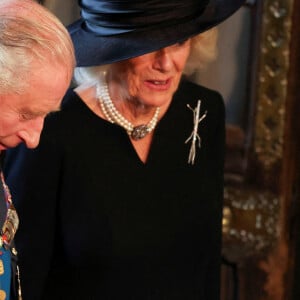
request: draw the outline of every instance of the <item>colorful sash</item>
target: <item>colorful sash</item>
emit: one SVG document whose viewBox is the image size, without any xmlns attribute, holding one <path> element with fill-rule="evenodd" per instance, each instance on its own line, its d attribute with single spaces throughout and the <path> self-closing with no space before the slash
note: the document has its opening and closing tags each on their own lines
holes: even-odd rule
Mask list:
<svg viewBox="0 0 300 300">
<path fill-rule="evenodd" d="M 11 244 L 13 240 L 14 236 L 19 224 L 19 220 L 15 209 L 12 203 L 11 195 L 9 191 L 8 187 L 5 183 L 2 171 L 0 174 L 1 178 L 0 184 L 3 188 L 2 194 L 3 193 L 7 208 L 6 215 L 2 228 L 0 238 L 0 300 L 10 300 L 11 272 L 11 251 L 16 251 L 13 249 L 11 249 Z"/>
</svg>

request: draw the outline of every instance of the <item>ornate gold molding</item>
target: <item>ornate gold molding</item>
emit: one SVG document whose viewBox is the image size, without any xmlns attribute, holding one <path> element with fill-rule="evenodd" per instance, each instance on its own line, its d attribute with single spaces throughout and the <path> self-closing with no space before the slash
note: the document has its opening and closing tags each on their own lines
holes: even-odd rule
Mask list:
<svg viewBox="0 0 300 300">
<path fill-rule="evenodd" d="M 282 158 L 283 138 L 284 134 L 285 112 L 285 104 L 287 93 L 287 80 L 289 65 L 289 50 L 291 34 L 291 16 L 293 4 L 293 0 L 263 0 L 263 15 L 261 33 L 261 52 L 259 55 L 259 84 L 257 93 L 257 105 L 254 142 L 254 150 L 259 160 L 267 170 Z"/>
<path fill-rule="evenodd" d="M 262 167 L 263 172 L 268 173 L 274 165 L 282 160 L 285 119 L 285 106 L 287 94 L 287 82 L 290 60 L 289 62 L 293 0 L 262 0 L 263 10 L 260 32 L 260 48 L 261 52 L 257 53 L 258 57 L 258 84 L 256 94 L 256 113 L 254 125 L 254 150 L 258 160 Z M 236 261 L 242 260 L 249 256 L 263 254 L 275 245 L 280 232 L 280 213 L 282 200 L 280 195 L 274 193 L 267 189 L 251 187 L 245 182 L 238 185 L 225 187 L 223 226 L 224 255 Z"/>
</svg>

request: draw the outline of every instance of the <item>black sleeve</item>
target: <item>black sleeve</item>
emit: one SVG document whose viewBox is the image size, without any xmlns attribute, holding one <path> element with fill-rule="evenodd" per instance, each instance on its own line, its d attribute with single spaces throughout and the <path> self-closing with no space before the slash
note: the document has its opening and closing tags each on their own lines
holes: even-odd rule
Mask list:
<svg viewBox="0 0 300 300">
<path fill-rule="evenodd" d="M 33 150 L 28 149 L 23 145 L 18 146 L 17 148 L 8 150 L 5 157 L 4 166 L 4 172 L 7 183 L 11 190 L 13 201 L 19 216 L 20 222 L 15 238 L 16 247 L 19 254 L 19 263 L 23 300 L 30 300 L 41 299 L 41 297 L 52 257 L 55 236 L 56 210 L 56 199 L 58 188 L 59 166 L 59 157 L 57 149 L 50 139 L 42 135 L 39 147 Z M 42 237 L 47 235 L 47 239 Z"/>
</svg>

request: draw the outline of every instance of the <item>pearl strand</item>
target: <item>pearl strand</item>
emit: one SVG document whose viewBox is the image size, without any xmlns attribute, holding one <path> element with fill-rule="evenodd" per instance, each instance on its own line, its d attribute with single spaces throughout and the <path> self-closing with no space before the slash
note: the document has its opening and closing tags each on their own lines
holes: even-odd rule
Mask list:
<svg viewBox="0 0 300 300">
<path fill-rule="evenodd" d="M 126 118 L 120 114 L 114 105 L 109 95 L 108 87 L 104 77 L 97 86 L 97 97 L 100 103 L 101 110 L 106 118 L 109 122 L 117 124 L 124 128 L 132 139 L 138 140 L 144 137 L 149 133 L 154 130 L 158 121 L 159 112 L 161 108 L 157 107 L 153 117 L 147 125 L 145 124 L 135 126 L 130 122 Z"/>
</svg>

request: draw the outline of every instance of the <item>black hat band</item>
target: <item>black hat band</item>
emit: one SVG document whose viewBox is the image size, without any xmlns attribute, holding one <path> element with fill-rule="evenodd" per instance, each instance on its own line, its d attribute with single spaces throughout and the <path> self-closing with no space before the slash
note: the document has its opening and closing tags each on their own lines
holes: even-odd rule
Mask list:
<svg viewBox="0 0 300 300">
<path fill-rule="evenodd" d="M 140 32 L 155 28 L 163 28 L 177 24 L 183 23 L 187 20 L 194 19 L 202 13 L 208 4 L 208 0 L 197 2 L 198 1 L 182 0 L 173 0 L 171 3 L 167 1 L 146 0 L 137 2 L 131 0 L 109 1 L 102 1 L 96 0 L 92 1 L 80 0 L 79 3 L 81 7 L 81 16 L 85 23 L 85 29 L 99 36 L 111 36 L 133 31 Z"/>
</svg>

